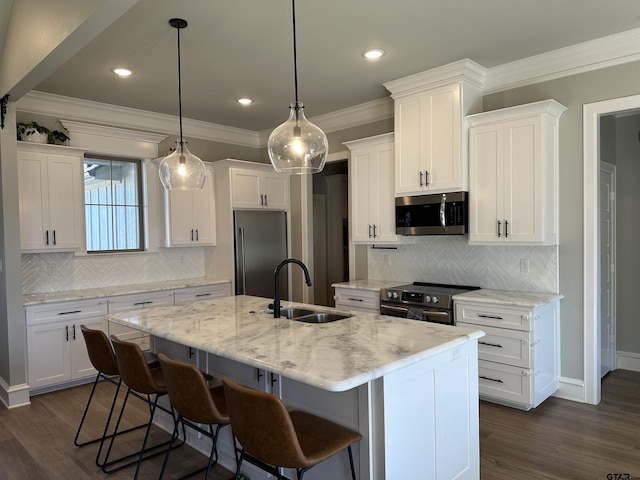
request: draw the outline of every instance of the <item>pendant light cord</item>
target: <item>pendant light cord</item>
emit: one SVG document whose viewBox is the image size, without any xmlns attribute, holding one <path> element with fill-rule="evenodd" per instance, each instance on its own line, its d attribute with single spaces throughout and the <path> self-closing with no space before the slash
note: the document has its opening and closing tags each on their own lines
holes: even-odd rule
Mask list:
<svg viewBox="0 0 640 480">
<path fill-rule="evenodd" d="M 177 35 L 178 57 L 177 61 L 178 65 L 178 82 L 179 104 L 179 123 L 180 133 L 179 144 L 182 149 L 184 143 L 183 138 L 182 110 L 182 105 L 181 74 L 181 56 L 180 35 L 180 31 L 182 27 L 177 27 Z"/>
<path fill-rule="evenodd" d="M 295 100 L 295 106 L 296 120 L 298 120 L 299 107 L 298 94 L 298 83 L 297 60 L 297 53 L 296 30 L 296 23 L 295 4 L 295 0 L 292 0 L 292 14 L 293 36 L 293 48 L 294 70 L 294 78 Z"/>
</svg>

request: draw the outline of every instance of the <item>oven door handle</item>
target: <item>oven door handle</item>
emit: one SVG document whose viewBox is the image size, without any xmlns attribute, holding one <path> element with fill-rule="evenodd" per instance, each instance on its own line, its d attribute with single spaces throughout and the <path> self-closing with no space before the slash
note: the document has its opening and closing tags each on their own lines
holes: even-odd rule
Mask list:
<svg viewBox="0 0 640 480">
<path fill-rule="evenodd" d="M 446 207 L 447 199 L 446 194 L 443 194 L 441 200 L 439 213 L 441 226 L 443 232 L 446 232 L 447 228 L 446 221 Z"/>
<path fill-rule="evenodd" d="M 385 315 L 400 316 L 406 318 L 408 311 L 407 307 L 382 304 L 380 307 L 380 314 Z M 400 315 L 394 315 L 396 314 L 402 314 Z"/>
</svg>

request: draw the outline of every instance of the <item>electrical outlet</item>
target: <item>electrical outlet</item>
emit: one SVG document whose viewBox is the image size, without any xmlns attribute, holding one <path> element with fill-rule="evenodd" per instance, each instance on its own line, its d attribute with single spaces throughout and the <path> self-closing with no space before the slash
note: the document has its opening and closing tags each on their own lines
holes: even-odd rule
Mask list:
<svg viewBox="0 0 640 480">
<path fill-rule="evenodd" d="M 56 264 L 54 263 L 48 263 L 47 266 L 47 273 L 50 275 L 55 275 L 56 271 Z"/>
<path fill-rule="evenodd" d="M 523 273 L 528 273 L 529 271 L 529 259 L 521 259 L 520 262 L 520 272 Z"/>
</svg>

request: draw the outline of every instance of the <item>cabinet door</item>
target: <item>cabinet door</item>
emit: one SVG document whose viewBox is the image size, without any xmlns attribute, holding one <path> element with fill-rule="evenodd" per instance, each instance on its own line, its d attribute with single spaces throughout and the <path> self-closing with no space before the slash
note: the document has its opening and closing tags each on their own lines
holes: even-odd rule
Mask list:
<svg viewBox="0 0 640 480">
<path fill-rule="evenodd" d="M 541 137 L 542 128 L 540 116 L 513 121 L 505 123 L 505 165 L 504 169 L 505 207 L 504 217 L 508 224 L 508 234 L 506 241 L 527 243 L 544 241 L 542 192 L 543 176 L 542 167 L 543 157 Z"/>
<path fill-rule="evenodd" d="M 265 207 L 270 209 L 285 210 L 289 208 L 289 176 L 276 173 L 263 172 L 263 192 L 265 196 L 263 202 Z"/>
<path fill-rule="evenodd" d="M 243 169 L 239 169 L 231 168 L 232 198 L 232 207 L 237 208 L 263 208 L 260 202 L 261 186 L 261 177 L 259 172 Z"/>
<path fill-rule="evenodd" d="M 49 223 L 47 167 L 47 155 L 38 153 L 24 152 L 18 152 L 19 197 L 21 248 L 25 250 L 46 248 L 45 238 Z"/>
<path fill-rule="evenodd" d="M 167 246 L 180 246 L 191 245 L 195 234 L 194 230 L 193 195 L 192 191 L 173 190 L 169 191 L 165 191 L 165 197 L 169 214 L 166 220 L 167 224 Z"/>
<path fill-rule="evenodd" d="M 65 321 L 41 325 L 27 326 L 28 371 L 29 385 L 32 389 L 55 384 L 71 380 L 70 348 L 68 346 L 70 334 L 69 326 Z"/>
<path fill-rule="evenodd" d="M 193 215 L 193 227 L 195 230 L 194 239 L 194 243 L 198 245 L 215 245 L 216 241 L 215 212 L 215 201 L 213 189 L 213 172 L 212 168 L 207 168 L 205 184 L 203 188 L 192 192 L 192 204 L 191 208 Z"/>
<path fill-rule="evenodd" d="M 395 231 L 395 203 L 393 178 L 394 170 L 394 164 L 393 143 L 388 145 L 376 151 L 376 161 L 374 165 L 376 181 L 370 185 L 370 198 L 374 216 L 376 228 L 374 241 L 381 242 L 395 242 L 399 241 L 399 237 Z"/>
<path fill-rule="evenodd" d="M 371 150 L 356 150 L 352 152 L 351 160 L 352 220 L 351 218 L 352 230 L 352 241 L 357 242 L 371 242 L 372 228 L 370 214 L 372 207 L 369 198 L 369 192 L 372 181 L 375 181 L 376 169 L 372 164 L 373 160 Z"/>
<path fill-rule="evenodd" d="M 503 203 L 504 175 L 503 166 L 504 150 L 503 129 L 501 124 L 491 124 L 471 128 L 470 133 L 470 184 L 469 207 L 469 242 L 498 242 L 504 238 L 504 208 Z M 500 227 L 500 237 L 498 231 Z"/>
<path fill-rule="evenodd" d="M 424 175 L 422 185 L 420 174 L 423 169 L 424 159 L 425 137 L 427 126 L 427 120 L 425 100 L 426 96 L 420 93 L 411 95 L 395 100 L 395 156 L 396 160 L 395 167 L 395 195 L 401 195 L 414 193 L 423 191 Z"/>
<path fill-rule="evenodd" d="M 82 208 L 83 202 L 81 193 L 82 185 L 82 174 L 80 158 L 71 156 L 49 155 L 48 162 L 49 227 L 50 231 L 50 243 L 52 248 L 68 250 L 82 247 L 83 224 Z"/>
<path fill-rule="evenodd" d="M 425 100 L 427 110 L 426 115 L 425 130 L 422 134 L 425 138 L 425 158 L 424 169 L 427 173 L 425 179 L 426 189 L 430 191 L 449 191 L 464 188 L 461 149 L 461 122 L 460 99 L 460 87 L 458 83 L 428 91 L 428 96 Z"/>
</svg>

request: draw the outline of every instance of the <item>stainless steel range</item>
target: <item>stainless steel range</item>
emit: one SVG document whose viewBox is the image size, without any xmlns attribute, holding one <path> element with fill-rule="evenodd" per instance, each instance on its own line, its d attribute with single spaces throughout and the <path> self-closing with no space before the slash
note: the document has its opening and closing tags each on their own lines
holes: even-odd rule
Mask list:
<svg viewBox="0 0 640 480">
<path fill-rule="evenodd" d="M 454 325 L 453 296 L 457 294 L 479 289 L 481 287 L 451 285 L 417 282 L 411 284 L 381 289 L 380 314 L 385 315 L 407 318 L 437 323 Z"/>
</svg>

